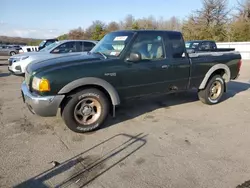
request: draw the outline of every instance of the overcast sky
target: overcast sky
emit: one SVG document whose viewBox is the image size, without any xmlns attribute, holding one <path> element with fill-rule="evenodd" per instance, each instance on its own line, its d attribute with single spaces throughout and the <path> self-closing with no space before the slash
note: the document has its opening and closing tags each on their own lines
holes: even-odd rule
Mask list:
<svg viewBox="0 0 250 188">
<path fill-rule="evenodd" d="M 110 0 L 100 1 L 74 0 L 22 0 L 24 1 L 16 0 L 0 0 L 0 35 L 40 38 L 47 38 L 56 37 L 80 26 L 84 28 L 88 27 L 94 20 L 100 20 L 105 22 L 116 21 L 120 21 L 124 19 L 126 15 L 131 14 L 136 18 L 148 17 L 148 16 L 152 15 L 156 18 L 162 17 L 167 19 L 173 16 L 180 18 L 184 18 L 194 10 L 201 8 L 201 0 L 128 0 L 124 1 Z M 235 5 L 237 1 L 235 0 L 229 0 L 230 6 Z"/>
</svg>

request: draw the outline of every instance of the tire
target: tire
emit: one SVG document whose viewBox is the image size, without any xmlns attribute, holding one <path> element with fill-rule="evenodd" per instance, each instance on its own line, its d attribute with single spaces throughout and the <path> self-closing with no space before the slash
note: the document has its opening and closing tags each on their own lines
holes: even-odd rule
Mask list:
<svg viewBox="0 0 250 188">
<path fill-rule="evenodd" d="M 12 56 L 16 54 L 13 50 L 11 53 L 10 51 L 10 56 Z"/>
<path fill-rule="evenodd" d="M 199 100 L 203 102 L 205 104 L 211 105 L 216 104 L 220 102 L 224 92 L 225 87 L 225 83 L 223 79 L 220 75 L 215 75 L 209 79 L 208 83 L 204 89 L 203 90 L 199 90 L 198 93 Z M 215 89 L 212 89 L 213 88 Z"/>
<path fill-rule="evenodd" d="M 83 133 L 93 131 L 100 128 L 103 124 L 106 119 L 109 112 L 110 104 L 108 99 L 104 93 L 97 89 L 93 88 L 94 89 L 85 89 L 69 96 L 67 101 L 63 106 L 62 113 L 62 117 L 67 127 L 71 130 L 77 133 Z"/>
</svg>

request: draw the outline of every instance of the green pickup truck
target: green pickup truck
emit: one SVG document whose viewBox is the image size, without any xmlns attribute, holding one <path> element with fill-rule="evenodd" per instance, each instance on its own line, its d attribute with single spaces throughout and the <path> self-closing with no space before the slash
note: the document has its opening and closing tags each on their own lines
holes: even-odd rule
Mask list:
<svg viewBox="0 0 250 188">
<path fill-rule="evenodd" d="M 58 57 L 32 63 L 27 68 L 25 74 L 25 80 L 22 84 L 21 91 L 23 98 L 29 109 L 33 113 L 43 117 L 54 116 L 59 112 L 68 128 L 75 132 L 82 133 L 95 130 L 101 127 L 109 114 L 115 116 L 115 111 L 117 106 L 124 103 L 129 100 L 154 95 L 184 91 L 191 89 L 196 88 L 198 93 L 199 98 L 203 103 L 211 105 L 220 102 L 223 94 L 226 90 L 226 83 L 238 77 L 241 65 L 241 55 L 237 51 L 221 52 L 209 52 L 188 54 L 182 34 L 175 31 L 149 30 L 126 30 L 108 33 L 91 51 L 80 54 Z"/>
</svg>

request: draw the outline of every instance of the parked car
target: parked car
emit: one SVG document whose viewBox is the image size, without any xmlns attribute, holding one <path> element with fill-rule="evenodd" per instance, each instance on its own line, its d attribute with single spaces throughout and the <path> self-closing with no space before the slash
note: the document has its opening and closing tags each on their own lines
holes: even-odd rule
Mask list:
<svg viewBox="0 0 250 188">
<path fill-rule="evenodd" d="M 17 50 L 18 50 L 22 49 L 20 45 L 8 45 L 9 47 L 14 48 Z"/>
<path fill-rule="evenodd" d="M 0 45 L 0 55 L 5 56 L 12 56 L 16 54 L 18 54 L 18 50 L 14 47 L 6 45 L 2 45 L 1 47 Z"/>
<path fill-rule="evenodd" d="M 40 50 L 53 43 L 59 40 L 55 38 L 56 39 L 48 39 L 44 40 L 39 44 L 38 49 L 39 50 Z"/>
<path fill-rule="evenodd" d="M 192 41 L 188 41 L 185 43 L 186 47 L 188 53 L 207 52 L 218 52 L 233 51 L 236 49 L 232 48 L 217 48 L 216 42 L 212 40 L 194 40 Z"/>
<path fill-rule="evenodd" d="M 87 40 L 60 40 L 62 41 L 55 42 L 46 47 L 39 51 L 31 52 L 24 53 L 13 56 L 8 59 L 9 63 L 9 64 L 8 68 L 10 72 L 16 75 L 23 75 L 28 64 L 29 64 L 35 61 L 41 61 L 54 57 L 64 56 L 68 54 L 69 53 L 74 54 L 81 53 L 85 51 L 89 51 L 96 45 L 97 41 Z"/>
<path fill-rule="evenodd" d="M 60 108 L 62 117 L 66 125 L 73 131 L 82 133 L 95 130 L 102 126 L 110 112 L 115 116 L 116 106 L 120 105 L 129 100 L 152 95 L 164 94 L 188 90 L 194 88 L 198 90 L 199 99 L 204 103 L 210 105 L 216 104 L 220 102 L 224 92 L 226 92 L 226 83 L 238 77 L 241 65 L 241 57 L 240 53 L 235 51 L 223 52 L 197 53 L 189 54 L 186 51 L 185 44 L 181 32 L 169 31 L 145 30 L 128 30 L 126 31 L 117 31 L 109 33 L 88 53 L 81 55 L 71 55 L 49 59 L 30 64 L 26 69 L 25 80 L 22 84 L 21 89 L 23 99 L 32 113 L 45 117 L 50 116 L 55 116 Z"/>
</svg>

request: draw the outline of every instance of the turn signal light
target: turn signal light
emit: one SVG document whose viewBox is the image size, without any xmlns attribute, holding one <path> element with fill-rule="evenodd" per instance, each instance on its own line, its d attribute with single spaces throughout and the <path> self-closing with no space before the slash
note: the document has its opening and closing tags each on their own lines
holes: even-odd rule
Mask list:
<svg viewBox="0 0 250 188">
<path fill-rule="evenodd" d="M 44 92 L 46 91 L 50 91 L 50 84 L 48 80 L 43 78 L 40 80 L 39 87 L 39 91 Z"/>
</svg>

